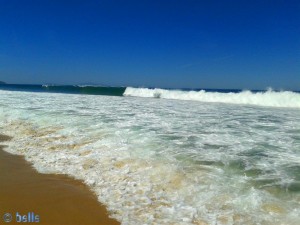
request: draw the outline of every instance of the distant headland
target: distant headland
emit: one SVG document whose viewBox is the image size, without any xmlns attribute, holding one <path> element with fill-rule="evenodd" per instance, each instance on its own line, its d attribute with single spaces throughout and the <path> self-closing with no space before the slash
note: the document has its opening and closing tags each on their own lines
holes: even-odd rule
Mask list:
<svg viewBox="0 0 300 225">
<path fill-rule="evenodd" d="M 5 82 L 1 81 L 0 80 L 0 84 L 7 84 Z"/>
</svg>

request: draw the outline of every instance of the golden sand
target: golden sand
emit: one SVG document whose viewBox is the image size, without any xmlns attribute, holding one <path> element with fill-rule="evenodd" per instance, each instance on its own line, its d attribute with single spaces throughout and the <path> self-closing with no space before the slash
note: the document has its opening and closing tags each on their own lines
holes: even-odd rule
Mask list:
<svg viewBox="0 0 300 225">
<path fill-rule="evenodd" d="M 20 224 L 15 221 L 21 218 L 16 215 L 23 216 L 24 219 L 35 221 L 39 218 L 39 222 L 32 222 L 29 224 L 73 225 L 116 225 L 120 223 L 110 218 L 105 207 L 98 202 L 96 197 L 83 182 L 76 180 L 64 175 L 46 174 L 40 174 L 21 156 L 12 155 L 2 150 L 4 146 L 0 146 L 0 224 L 5 224 L 2 217 L 6 213 L 11 213 L 13 221 L 6 224 Z M 0 134 L 0 141 L 4 141 L 10 138 Z"/>
</svg>

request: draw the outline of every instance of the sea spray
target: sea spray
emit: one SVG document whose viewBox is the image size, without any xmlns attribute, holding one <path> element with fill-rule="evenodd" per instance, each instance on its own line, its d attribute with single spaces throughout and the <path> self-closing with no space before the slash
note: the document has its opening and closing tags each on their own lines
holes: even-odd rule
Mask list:
<svg viewBox="0 0 300 225">
<path fill-rule="evenodd" d="M 204 90 L 197 91 L 177 90 L 156 89 L 142 88 L 137 88 L 127 87 L 124 93 L 124 96 L 146 97 L 151 98 L 159 98 L 181 100 L 189 100 L 205 102 L 229 103 L 232 104 L 243 104 L 263 106 L 282 107 L 287 107 L 300 108 L 300 93 L 293 92 L 289 91 L 281 91 L 279 92 L 270 90 L 263 92 L 262 91 L 258 92 L 245 91 L 237 92 L 219 92 L 213 91 L 209 92 Z"/>
</svg>

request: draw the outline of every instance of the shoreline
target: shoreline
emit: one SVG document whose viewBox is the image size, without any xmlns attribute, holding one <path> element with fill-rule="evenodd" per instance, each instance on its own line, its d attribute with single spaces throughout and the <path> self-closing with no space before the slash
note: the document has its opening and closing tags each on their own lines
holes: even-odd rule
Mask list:
<svg viewBox="0 0 300 225">
<path fill-rule="evenodd" d="M 120 223 L 110 217 L 106 208 L 98 202 L 96 195 L 91 191 L 89 187 L 82 182 L 65 175 L 49 174 L 42 174 L 37 172 L 32 166 L 32 164 L 26 161 L 23 156 L 15 155 L 9 153 L 4 150 L 5 146 L 1 144 L 1 142 L 8 141 L 12 138 L 0 134 L 0 217 L 2 223 L 4 214 L 9 213 L 12 215 L 12 222 L 9 224 L 17 224 L 17 220 L 21 218 L 20 216 L 26 216 L 27 221 L 31 220 L 31 222 L 39 220 L 38 224 L 82 224 L 87 225 L 91 224 L 108 225 L 118 225 Z"/>
<path fill-rule="evenodd" d="M 1 133 L 13 137 L 12 141 L 2 143 L 8 145 L 4 150 L 15 155 L 22 155 L 40 174 L 65 174 L 76 180 L 84 182 L 97 197 L 98 202 L 106 206 L 111 216 L 124 224 L 191 224 L 234 223 L 242 225 L 251 224 L 296 224 L 300 210 L 297 166 L 300 122 L 298 111 L 282 109 L 218 104 L 197 104 L 196 102 L 170 101 L 135 98 L 130 99 L 105 96 L 101 97 L 17 92 L 3 92 L 4 96 L 0 100 L 1 108 Z"/>
</svg>

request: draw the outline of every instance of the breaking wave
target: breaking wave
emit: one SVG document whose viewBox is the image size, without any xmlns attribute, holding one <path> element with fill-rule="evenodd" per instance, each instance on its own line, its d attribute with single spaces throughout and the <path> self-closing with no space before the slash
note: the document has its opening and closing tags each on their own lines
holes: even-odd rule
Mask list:
<svg viewBox="0 0 300 225">
<path fill-rule="evenodd" d="M 88 85 L 26 85 L 6 84 L 4 85 L 0 85 L 0 89 L 4 90 L 13 91 L 38 92 L 59 93 L 69 94 L 92 95 L 123 96 L 125 97 L 130 96 L 139 97 L 156 98 L 180 100 L 188 100 L 204 102 L 214 102 L 219 103 L 240 104 L 273 107 L 277 107 L 300 108 L 300 93 L 291 91 L 280 91 L 266 90 L 268 91 L 230 90 L 207 89 L 199 90 L 191 90 L 181 89 L 177 90 L 171 89 L 149 88 L 119 87 L 98 86 Z"/>
<path fill-rule="evenodd" d="M 124 93 L 124 96 L 146 97 L 151 98 L 178 99 L 176 100 L 189 100 L 205 102 L 215 102 L 222 103 L 255 105 L 262 106 L 279 107 L 283 107 L 300 108 L 300 93 L 289 91 L 274 91 L 272 90 L 256 92 L 248 91 L 248 90 L 235 93 L 235 92 L 224 93 L 220 92 L 209 92 L 204 90 L 196 91 L 170 90 L 162 89 L 154 88 L 156 89 L 143 88 L 139 88 L 127 87 Z"/>
</svg>

